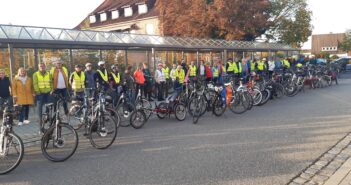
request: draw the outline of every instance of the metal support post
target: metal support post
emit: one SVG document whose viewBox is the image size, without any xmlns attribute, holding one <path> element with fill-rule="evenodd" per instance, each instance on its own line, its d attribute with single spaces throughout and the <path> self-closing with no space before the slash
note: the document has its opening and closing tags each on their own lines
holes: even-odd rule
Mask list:
<svg viewBox="0 0 351 185">
<path fill-rule="evenodd" d="M 10 71 L 10 78 L 12 82 L 14 68 L 14 64 L 15 60 L 14 55 L 14 49 L 12 44 L 8 44 L 9 59 Z"/>
<path fill-rule="evenodd" d="M 73 54 L 72 49 L 69 49 L 69 67 L 72 71 L 74 65 Z"/>
<path fill-rule="evenodd" d="M 125 62 L 125 66 L 127 70 L 128 64 L 128 52 L 129 51 L 125 50 L 125 56 L 124 54 Z"/>
</svg>

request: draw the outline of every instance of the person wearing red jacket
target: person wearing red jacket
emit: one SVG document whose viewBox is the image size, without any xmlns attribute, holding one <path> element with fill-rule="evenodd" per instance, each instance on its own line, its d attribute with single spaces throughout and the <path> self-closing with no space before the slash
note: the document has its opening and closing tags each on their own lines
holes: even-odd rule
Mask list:
<svg viewBox="0 0 351 185">
<path fill-rule="evenodd" d="M 206 83 L 210 82 L 212 79 L 212 74 L 213 76 L 212 71 L 212 69 L 209 62 L 207 62 L 205 66 L 206 81 Z"/>
<path fill-rule="evenodd" d="M 136 85 L 136 96 L 138 93 L 140 89 L 141 91 L 141 95 L 144 94 L 144 89 L 145 79 L 144 74 L 142 70 L 142 64 L 140 64 L 137 69 L 134 73 L 134 77 Z"/>
</svg>

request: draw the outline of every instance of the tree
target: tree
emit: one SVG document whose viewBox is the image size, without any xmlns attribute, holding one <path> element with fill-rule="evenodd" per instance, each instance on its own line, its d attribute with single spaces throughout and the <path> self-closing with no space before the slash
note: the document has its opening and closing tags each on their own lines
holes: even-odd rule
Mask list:
<svg viewBox="0 0 351 185">
<path fill-rule="evenodd" d="M 155 4 L 160 13 L 160 28 L 164 35 L 181 36 L 191 36 L 203 38 L 217 38 L 231 40 L 247 40 L 252 41 L 264 34 L 267 41 L 273 40 L 299 47 L 302 43 L 306 41 L 311 34 L 312 27 L 311 24 L 311 11 L 306 9 L 307 5 L 306 0 L 212 0 L 160 0 Z"/>
<path fill-rule="evenodd" d="M 269 12 L 271 27 L 266 31 L 265 35 L 267 39 L 274 40 L 297 47 L 301 47 L 302 44 L 308 40 L 308 38 L 312 33 L 312 29 L 311 20 L 312 12 L 307 9 L 307 5 L 306 0 L 270 0 L 270 7 Z"/>
<path fill-rule="evenodd" d="M 348 32 L 347 32 L 344 40 L 343 41 L 338 43 L 338 47 L 342 50 L 346 52 L 347 52 L 351 51 L 351 31 L 350 31 Z"/>
</svg>

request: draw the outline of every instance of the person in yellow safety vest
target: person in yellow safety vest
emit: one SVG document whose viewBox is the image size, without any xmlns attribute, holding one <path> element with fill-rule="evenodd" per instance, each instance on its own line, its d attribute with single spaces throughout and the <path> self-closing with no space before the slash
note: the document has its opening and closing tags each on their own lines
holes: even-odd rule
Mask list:
<svg viewBox="0 0 351 185">
<path fill-rule="evenodd" d="M 68 96 L 68 72 L 67 68 L 63 66 L 63 61 L 59 59 L 55 61 L 55 65 L 57 65 L 51 69 L 51 73 L 53 81 L 53 89 L 51 93 L 59 96 L 63 98 L 67 98 Z M 67 103 L 65 100 L 63 103 L 63 107 L 66 115 L 68 115 L 68 108 Z"/>
<path fill-rule="evenodd" d="M 183 69 L 183 66 L 182 65 L 178 65 L 176 70 L 174 74 L 176 81 L 175 79 L 174 88 L 175 90 L 182 91 L 185 78 L 185 73 Z"/>
<path fill-rule="evenodd" d="M 283 63 L 284 68 L 289 69 L 291 67 L 290 63 L 287 59 L 283 59 L 282 63 Z"/>
<path fill-rule="evenodd" d="M 84 98 L 84 92 L 86 83 L 86 79 L 85 74 L 86 73 L 82 72 L 82 67 L 80 64 L 76 64 L 78 65 L 75 65 L 75 71 L 70 75 L 69 82 L 71 86 L 74 93 L 74 96 L 81 98 Z"/>
<path fill-rule="evenodd" d="M 33 74 L 33 83 L 34 91 L 36 95 L 36 99 L 37 103 L 38 111 L 37 110 L 39 121 L 39 128 L 40 128 L 39 132 L 42 133 L 44 132 L 44 128 L 42 126 L 42 118 L 41 120 L 42 114 L 42 108 L 45 104 L 50 102 L 50 92 L 52 91 L 53 87 L 51 74 L 47 71 L 46 72 L 46 67 L 45 63 L 39 63 L 38 67 L 39 69 L 38 71 Z"/>
<path fill-rule="evenodd" d="M 109 76 L 109 81 L 110 87 L 113 91 L 113 99 L 115 103 L 118 101 L 121 91 L 122 93 L 121 79 L 121 75 L 118 70 L 118 66 L 115 64 L 111 66 L 111 70 L 112 70 Z"/>
<path fill-rule="evenodd" d="M 98 69 L 94 75 L 94 80 L 97 85 L 97 88 L 101 88 L 106 91 L 107 90 L 109 89 L 109 77 L 108 72 L 105 66 L 105 61 L 99 61 L 98 64 Z"/>
<path fill-rule="evenodd" d="M 241 62 L 242 61 L 238 60 L 234 63 L 234 73 L 236 76 L 240 78 L 243 71 Z"/>
<path fill-rule="evenodd" d="M 165 96 L 163 97 L 167 98 L 168 96 L 168 92 L 171 85 L 170 70 L 166 63 L 166 62 L 163 63 L 162 71 L 164 74 L 166 79 L 165 86 L 165 91 L 164 89 Z"/>
<path fill-rule="evenodd" d="M 189 77 L 190 82 L 196 82 L 197 78 L 197 68 L 194 61 L 191 61 L 191 64 L 189 65 L 187 77 Z"/>
<path fill-rule="evenodd" d="M 263 75 L 265 71 L 265 67 L 266 69 L 265 64 L 265 59 L 261 59 L 263 60 L 259 60 L 257 63 L 257 73 L 261 75 Z"/>
<path fill-rule="evenodd" d="M 250 69 L 251 75 L 255 75 L 253 74 L 256 73 L 257 66 L 257 62 L 256 59 L 254 59 L 250 61 Z"/>
<path fill-rule="evenodd" d="M 227 74 L 232 77 L 234 77 L 234 72 L 235 64 L 231 58 L 230 57 L 227 61 L 226 67 L 227 71 Z"/>
<path fill-rule="evenodd" d="M 213 64 L 212 71 L 212 75 L 213 73 L 212 77 L 212 81 L 215 83 L 217 83 L 219 76 L 219 69 L 217 64 Z"/>
</svg>

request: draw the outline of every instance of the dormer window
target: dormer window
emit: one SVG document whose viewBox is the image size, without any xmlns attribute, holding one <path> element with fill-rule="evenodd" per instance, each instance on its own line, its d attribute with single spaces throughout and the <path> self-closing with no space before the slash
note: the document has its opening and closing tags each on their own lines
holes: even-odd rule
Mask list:
<svg viewBox="0 0 351 185">
<path fill-rule="evenodd" d="M 103 22 L 107 20 L 107 15 L 104 11 L 103 13 L 100 13 L 100 21 Z"/>
<path fill-rule="evenodd" d="M 143 14 L 147 13 L 148 9 L 147 5 L 145 4 L 139 4 L 138 6 L 138 10 L 139 14 Z"/>
<path fill-rule="evenodd" d="M 129 17 L 133 15 L 133 12 L 132 7 L 128 6 L 127 6 L 125 7 L 124 8 L 124 15 L 125 17 Z"/>
<path fill-rule="evenodd" d="M 112 10 L 111 13 L 111 18 L 113 19 L 117 19 L 119 17 L 119 13 L 118 10 Z"/>
<path fill-rule="evenodd" d="M 96 22 L 96 18 L 95 15 L 90 15 L 89 17 L 90 23 L 95 23 Z"/>
</svg>

